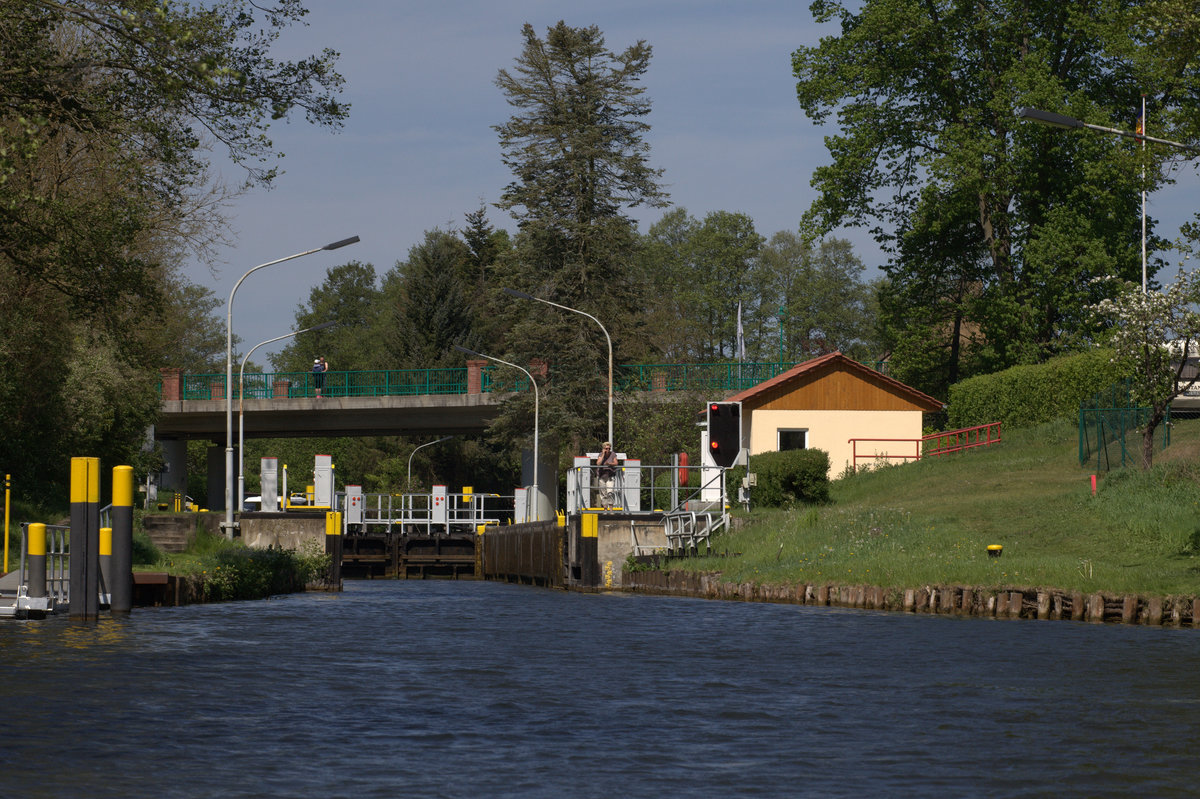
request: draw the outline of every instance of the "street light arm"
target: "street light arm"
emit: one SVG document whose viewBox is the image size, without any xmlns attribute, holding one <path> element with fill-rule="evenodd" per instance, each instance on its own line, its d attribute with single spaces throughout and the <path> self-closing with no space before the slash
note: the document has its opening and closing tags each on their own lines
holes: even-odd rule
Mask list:
<svg viewBox="0 0 1200 799">
<path fill-rule="evenodd" d="M 239 380 L 239 389 L 246 364 L 254 351 L 263 346 L 295 336 L 328 328 L 339 324 L 335 321 L 330 321 L 321 324 L 300 330 L 290 332 L 280 336 L 266 340 L 255 345 L 243 358 L 241 364 Z"/>
<path fill-rule="evenodd" d="M 243 358 L 239 370 L 239 427 L 238 450 L 238 481 L 237 500 L 240 508 L 243 502 L 244 492 L 244 370 L 251 354 L 259 347 L 304 333 L 328 328 L 338 323 L 334 321 L 330 321 L 318 325 L 288 333 L 256 344 Z"/>
<path fill-rule="evenodd" d="M 1061 114 L 1041 110 L 1029 107 L 1021 107 L 1016 110 L 1017 118 L 1032 121 L 1047 126 L 1070 129 L 1083 128 L 1099 132 L 1111 134 L 1140 141 L 1152 142 L 1194 152 L 1200 152 L 1200 148 L 1178 142 L 1120 129 L 1087 123 L 1076 118 Z"/>
<path fill-rule="evenodd" d="M 613 443 L 613 357 L 611 337 L 603 324 L 594 316 L 581 310 L 563 305 L 510 288 L 503 288 L 502 291 L 510 296 L 521 299 L 526 299 L 544 303 L 560 309 L 581 315 L 590 319 L 598 325 L 606 337 L 608 356 L 608 442 Z"/>
<path fill-rule="evenodd" d="M 537 383 L 533 376 L 529 371 L 518 365 L 498 358 L 480 353 L 458 345 L 453 345 L 453 349 L 465 354 L 475 357 L 494 361 L 517 369 L 527 375 L 533 388 L 535 399 L 535 419 L 533 465 L 533 489 L 535 508 L 535 516 L 534 521 L 540 521 L 540 498 L 538 486 L 539 452 L 539 391 Z"/>
<path fill-rule="evenodd" d="M 232 374 L 233 370 L 232 337 L 232 305 L 237 290 L 245 279 L 255 272 L 263 268 L 323 251 L 340 248 L 360 241 L 356 235 L 349 238 L 334 242 L 323 247 L 308 250 L 255 266 L 242 275 L 231 290 L 227 304 L 227 364 L 225 386 L 226 422 L 225 493 L 225 519 L 223 525 L 229 538 L 233 537 L 234 522 L 233 517 L 233 434 L 232 411 Z"/>
<path fill-rule="evenodd" d="M 411 491 L 411 468 L 413 457 L 417 451 L 425 447 L 431 446 L 454 438 L 454 436 L 450 435 L 415 447 L 408 458 L 407 473 L 407 480 L 406 487 Z"/>
</svg>

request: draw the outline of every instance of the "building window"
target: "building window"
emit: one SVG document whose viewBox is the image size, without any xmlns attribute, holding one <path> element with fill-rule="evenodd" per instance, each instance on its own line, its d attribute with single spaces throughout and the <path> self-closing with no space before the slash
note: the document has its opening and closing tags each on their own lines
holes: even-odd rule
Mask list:
<svg viewBox="0 0 1200 799">
<path fill-rule="evenodd" d="M 777 429 L 778 443 L 778 450 L 781 451 L 803 449 L 807 449 L 807 429 Z"/>
</svg>

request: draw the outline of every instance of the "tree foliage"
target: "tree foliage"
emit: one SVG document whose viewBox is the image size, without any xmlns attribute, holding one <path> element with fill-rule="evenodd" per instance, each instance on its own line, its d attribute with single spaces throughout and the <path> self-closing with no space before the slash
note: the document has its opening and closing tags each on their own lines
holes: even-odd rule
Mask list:
<svg viewBox="0 0 1200 799">
<path fill-rule="evenodd" d="M 212 295 L 179 279 L 177 268 L 188 249 L 203 254 L 221 232 L 220 202 L 230 191 L 210 178 L 206 168 L 207 149 L 215 146 L 246 167 L 246 185 L 271 182 L 276 151 L 267 133 L 270 123 L 302 112 L 312 123 L 335 128 L 347 111 L 336 98 L 341 81 L 331 51 L 296 61 L 277 61 L 269 51 L 278 34 L 306 14 L 298 0 L 279 0 L 270 6 L 239 0 L 193 5 L 143 0 L 13 0 L 0 4 L 0 283 L 4 288 L 0 314 L 14 334 L 0 355 L 0 415 L 20 428 L 0 443 L 0 460 L 23 491 L 54 494 L 66 476 L 65 458 L 80 453 L 134 463 L 157 402 L 153 389 L 162 365 L 203 371 L 211 365 L 215 340 Z"/>
<path fill-rule="evenodd" d="M 511 71 L 502 68 L 495 81 L 514 111 L 508 122 L 497 126 L 504 162 L 515 176 L 497 204 L 515 217 L 519 227 L 512 249 L 496 268 L 500 283 L 592 315 L 609 331 L 618 358 L 626 340 L 637 339 L 637 321 L 642 302 L 633 262 L 637 240 L 635 227 L 625 210 L 644 204 L 660 205 L 665 196 L 658 184 L 660 171 L 649 166 L 645 135 L 650 105 L 640 81 L 649 64 L 652 48 L 640 41 L 619 53 L 609 50 L 598 27 L 573 28 L 560 21 L 541 38 L 528 23 L 522 30 L 523 47 Z M 542 426 L 576 449 L 603 429 L 607 346 L 601 331 L 591 322 L 567 312 L 523 306 L 509 311 L 507 360 L 529 363 L 535 359 L 552 360 L 550 384 L 543 401 Z M 517 403 L 497 427 L 498 432 L 528 430 L 529 403 Z"/>
<path fill-rule="evenodd" d="M 943 372 L 942 383 L 967 372 L 1035 362 L 1078 345 L 1088 323 L 1081 309 L 1101 299 L 1103 288 L 1090 278 L 1110 273 L 1130 280 L 1140 274 L 1139 192 L 1170 180 L 1162 165 L 1176 153 L 1091 133 L 1053 130 L 1015 119 L 1014 108 L 1026 105 L 1058 111 L 1102 125 L 1130 130 L 1145 91 L 1157 128 L 1169 138 L 1197 141 L 1197 49 L 1182 34 L 1196 16 L 1173 17 L 1174 2 L 1007 0 L 987 6 L 950 0 L 872 0 L 854 4 L 820 1 L 811 6 L 817 21 L 839 23 L 841 32 L 793 53 L 798 98 L 807 116 L 822 124 L 835 115 L 840 129 L 826 139 L 832 162 L 813 174 L 819 196 L 802 223 L 811 236 L 843 224 L 868 225 L 893 256 L 886 269 L 892 287 L 883 311 L 896 341 L 896 353 Z M 1159 247 L 1151 219 L 1151 250 Z"/>
<path fill-rule="evenodd" d="M 372 264 L 353 261 L 328 269 L 321 285 L 310 290 L 308 302 L 296 309 L 294 330 L 303 330 L 331 322 L 336 323 L 333 327 L 299 334 L 271 359 L 278 371 L 309 372 L 316 357 L 325 357 L 331 370 L 344 371 L 378 368 L 380 344 L 374 333 L 379 298 L 378 279 Z"/>
<path fill-rule="evenodd" d="M 384 309 L 381 315 L 385 356 L 390 368 L 428 369 L 461 367 L 463 357 L 452 348 L 456 345 L 477 349 L 480 345 L 473 326 L 480 315 L 472 304 L 476 297 L 473 272 L 477 269 L 471 249 L 456 235 L 438 230 L 426 231 L 424 242 L 410 248 L 407 262 L 398 264 L 383 280 Z"/>
</svg>

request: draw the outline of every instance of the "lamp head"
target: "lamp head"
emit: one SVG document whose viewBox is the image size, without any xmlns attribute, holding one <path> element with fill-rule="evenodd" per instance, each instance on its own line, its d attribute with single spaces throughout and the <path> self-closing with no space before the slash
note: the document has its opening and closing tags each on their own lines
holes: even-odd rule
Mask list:
<svg viewBox="0 0 1200 799">
<path fill-rule="evenodd" d="M 359 242 L 360 240 L 359 236 L 355 235 L 354 236 L 325 245 L 322 249 L 325 250 L 333 250 Z"/>
<path fill-rule="evenodd" d="M 1044 125 L 1068 129 L 1085 127 L 1083 122 L 1073 117 L 1028 107 L 1022 107 L 1015 110 L 1018 118 L 1037 122 Z"/>
</svg>

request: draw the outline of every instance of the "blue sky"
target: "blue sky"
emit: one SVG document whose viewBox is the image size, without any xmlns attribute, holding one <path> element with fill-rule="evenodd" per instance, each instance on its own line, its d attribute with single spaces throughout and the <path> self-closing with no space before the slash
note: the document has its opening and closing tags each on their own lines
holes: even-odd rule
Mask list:
<svg viewBox="0 0 1200 799">
<path fill-rule="evenodd" d="M 766 238 L 778 230 L 793 230 L 816 194 L 809 185 L 812 169 L 828 162 L 821 130 L 806 120 L 795 99 L 790 54 L 837 30 L 813 24 L 806 0 L 610 0 L 606 3 L 544 0 L 309 0 L 309 27 L 286 32 L 276 54 L 290 59 L 328 47 L 338 50 L 351 116 L 338 134 L 297 122 L 272 126 L 271 137 L 286 155 L 275 188 L 244 194 L 227 208 L 232 224 L 227 247 L 218 248 L 215 270 L 195 261 L 184 270 L 191 280 L 212 289 L 223 307 L 236 280 L 254 266 L 357 234 L 363 241 L 340 251 L 319 253 L 257 271 L 239 287 L 234 305 L 234 332 L 242 338 L 242 351 L 291 330 L 296 310 L 331 267 L 353 260 L 371 263 L 381 277 L 433 228 L 461 228 L 464 214 L 496 201 L 511 177 L 503 164 L 494 125 L 504 123 L 511 111 L 493 82 L 499 69 L 511 67 L 522 46 L 521 27 L 527 21 L 541 33 L 561 19 L 574 26 L 598 25 L 615 51 L 644 38 L 654 49 L 644 84 L 651 102 L 650 163 L 660 168 L 672 201 L 699 219 L 715 209 L 746 213 Z M 1150 214 L 1162 217 L 1169 237 L 1196 207 L 1197 192 L 1187 187 L 1151 197 Z M 850 240 L 873 276 L 884 258 L 864 231 L 847 230 L 837 233 Z M 495 227 L 515 229 L 508 215 L 492 207 L 489 217 Z M 664 212 L 652 209 L 636 214 L 644 230 Z M 235 168 L 218 164 L 218 171 L 234 183 L 241 178 Z M 257 363 L 286 343 L 259 348 Z M 1188 170 L 1180 180 L 1195 185 L 1196 177 Z"/>
</svg>

